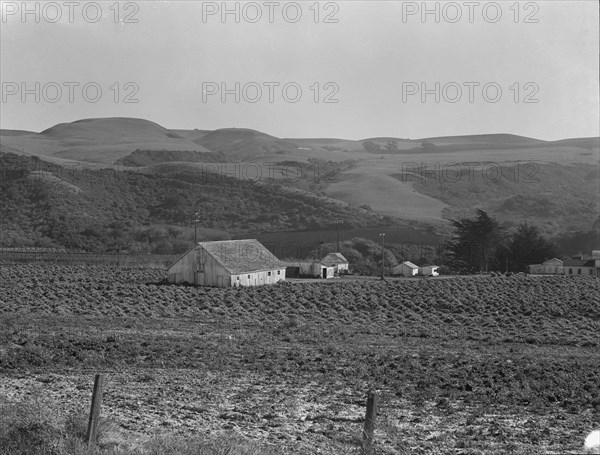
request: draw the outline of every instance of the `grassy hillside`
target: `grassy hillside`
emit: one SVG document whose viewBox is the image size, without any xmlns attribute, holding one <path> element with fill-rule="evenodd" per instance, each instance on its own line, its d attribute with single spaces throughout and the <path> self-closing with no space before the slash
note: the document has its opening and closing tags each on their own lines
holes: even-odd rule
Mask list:
<svg viewBox="0 0 600 455">
<path fill-rule="evenodd" d="M 100 118 L 80 120 L 70 123 L 58 124 L 39 133 L 22 134 L 2 133 L 1 140 L 2 148 L 7 147 L 40 156 L 47 156 L 70 160 L 111 164 L 138 149 L 147 150 L 191 151 L 205 153 L 211 152 L 201 146 L 153 122 L 141 119 L 129 118 Z"/>
<path fill-rule="evenodd" d="M 362 227 L 390 222 L 372 212 L 310 193 L 280 186 L 239 180 L 225 175 L 208 173 L 185 167 L 164 168 L 161 174 L 148 174 L 116 171 L 112 169 L 84 171 L 68 169 L 34 158 L 2 153 L 0 157 L 1 182 L 0 213 L 3 246 L 61 246 L 92 251 L 99 251 L 120 249 L 135 252 L 149 251 L 167 254 L 187 249 L 193 237 L 194 213 L 198 212 L 201 238 L 228 237 L 233 234 L 318 228 L 341 220 L 350 227 Z"/>
<path fill-rule="evenodd" d="M 553 235 L 562 231 L 589 230 L 597 219 L 600 208 L 600 198 L 598 194 L 600 179 L 598 169 L 584 164 L 561 165 L 556 163 L 529 162 L 507 165 L 500 164 L 486 169 L 482 166 L 474 167 L 471 175 L 464 166 L 465 174 L 461 177 L 452 169 L 446 173 L 432 174 L 424 179 L 422 173 L 413 175 L 397 174 L 399 180 L 412 183 L 418 192 L 444 202 L 446 206 L 443 213 L 446 218 L 456 219 L 471 211 L 473 207 L 478 207 L 490 213 L 509 227 L 526 221 L 539 227 L 546 235 Z"/>
<path fill-rule="evenodd" d="M 193 163 L 197 162 L 220 163 L 228 161 L 222 154 L 213 152 L 182 151 L 160 150 L 144 150 L 136 149 L 134 152 L 116 161 L 116 164 L 132 167 L 141 167 L 168 162 L 188 162 Z"/>
<path fill-rule="evenodd" d="M 590 229 L 594 212 L 598 211 L 598 171 L 600 167 L 600 138 L 574 138 L 557 141 L 546 141 L 508 134 L 491 134 L 410 139 L 385 136 L 354 140 L 339 138 L 303 138 L 283 139 L 258 131 L 241 128 L 226 128 L 213 131 L 168 129 L 147 120 L 126 118 L 85 119 L 54 126 L 40 133 L 12 130 L 0 131 L 0 151 L 40 157 L 60 165 L 91 163 L 98 167 L 135 166 L 142 172 L 165 175 L 163 163 L 177 163 L 180 170 L 203 171 L 206 163 L 249 163 L 265 169 L 272 165 L 300 171 L 302 177 L 274 175 L 275 183 L 324 196 L 355 206 L 367 207 L 381 215 L 416 223 L 427 223 L 439 230 L 451 218 L 466 215 L 465 210 L 479 207 L 493 214 L 508 225 L 524 221 L 540 226 L 546 234 L 557 234 L 562 231 Z M 453 169 L 440 177 L 439 172 L 457 164 L 477 171 L 476 179 L 464 175 L 457 180 Z M 497 180 L 482 177 L 481 171 L 490 164 L 492 177 L 500 166 L 508 174 Z M 420 176 L 414 167 L 425 167 L 426 179 Z M 526 179 L 533 172 L 539 181 L 534 184 Z M 418 177 L 413 180 L 404 178 L 407 174 L 416 172 Z M 515 174 L 515 167 L 521 167 L 520 173 Z"/>
<path fill-rule="evenodd" d="M 242 161 L 249 161 L 257 159 L 264 155 L 277 154 L 282 155 L 288 152 L 298 152 L 299 148 L 296 144 L 290 141 L 280 139 L 258 131 L 242 128 L 227 128 L 213 131 L 193 141 L 210 150 L 221 153 L 231 159 Z"/>
</svg>

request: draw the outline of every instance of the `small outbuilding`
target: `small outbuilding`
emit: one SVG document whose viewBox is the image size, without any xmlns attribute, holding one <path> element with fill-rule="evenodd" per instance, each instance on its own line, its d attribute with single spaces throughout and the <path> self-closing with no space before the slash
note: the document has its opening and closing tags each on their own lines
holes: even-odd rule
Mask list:
<svg viewBox="0 0 600 455">
<path fill-rule="evenodd" d="M 319 262 L 313 261 L 299 261 L 295 262 L 288 262 L 286 269 L 286 276 L 289 277 L 312 278 L 322 278 L 326 279 L 335 277 L 336 271 L 335 267 L 325 265 Z"/>
<path fill-rule="evenodd" d="M 410 261 L 406 261 L 394 267 L 392 270 L 393 275 L 408 276 L 416 276 L 419 271 L 419 267 Z"/>
<path fill-rule="evenodd" d="M 438 276 L 439 274 L 439 266 L 432 265 L 429 265 L 425 266 L 419 267 L 419 275 L 426 276 Z"/>
<path fill-rule="evenodd" d="M 256 286 L 275 283 L 285 280 L 287 266 L 276 257 L 256 239 L 239 240 L 218 241 L 210 242 L 200 242 L 193 248 L 180 257 L 168 270 L 168 280 L 172 283 L 186 283 L 204 286 L 227 287 Z"/>
<path fill-rule="evenodd" d="M 330 253 L 324 257 L 321 261 L 322 264 L 329 267 L 334 267 L 336 273 L 340 275 L 349 273 L 349 262 L 341 253 L 337 252 L 338 253 Z"/>
</svg>

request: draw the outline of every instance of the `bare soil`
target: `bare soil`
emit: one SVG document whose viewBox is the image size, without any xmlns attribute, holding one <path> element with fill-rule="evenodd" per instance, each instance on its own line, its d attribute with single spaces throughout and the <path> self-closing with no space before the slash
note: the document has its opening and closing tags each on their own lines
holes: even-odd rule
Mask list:
<svg viewBox="0 0 600 455">
<path fill-rule="evenodd" d="M 488 277 L 427 280 L 338 280 L 328 283 L 284 284 L 262 288 L 220 289 L 165 285 L 161 271 L 124 268 L 35 265 L 0 265 L 0 403 L 38 398 L 49 402 L 58 413 L 88 409 L 95 372 L 107 374 L 102 414 L 115 422 L 126 437 L 143 440 L 158 432 L 186 436 L 232 432 L 278 447 L 282 453 L 359 453 L 367 390 L 380 394 L 376 434 L 377 453 L 388 454 L 549 454 L 580 453 L 585 436 L 600 423 L 600 280 L 590 277 Z"/>
</svg>

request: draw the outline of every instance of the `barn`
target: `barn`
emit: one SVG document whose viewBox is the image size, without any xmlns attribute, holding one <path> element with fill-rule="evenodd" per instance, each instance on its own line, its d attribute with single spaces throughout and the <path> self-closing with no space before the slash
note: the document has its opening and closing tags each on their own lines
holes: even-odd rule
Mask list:
<svg viewBox="0 0 600 455">
<path fill-rule="evenodd" d="M 200 242 L 193 248 L 180 257 L 168 270 L 168 280 L 172 283 L 187 283 L 204 286 L 227 287 L 256 286 L 275 283 L 285 280 L 286 265 L 280 261 L 263 245 L 255 239 L 245 239 L 243 240 L 234 240 L 207 242 Z"/>
<path fill-rule="evenodd" d="M 413 276 L 417 275 L 419 271 L 419 267 L 410 261 L 406 261 L 394 267 L 392 271 L 393 275 L 409 276 Z"/>
<path fill-rule="evenodd" d="M 321 261 L 322 264 L 329 267 L 334 267 L 336 273 L 340 275 L 349 273 L 349 262 L 341 253 L 337 252 L 338 253 L 330 253 L 324 257 Z"/>
</svg>

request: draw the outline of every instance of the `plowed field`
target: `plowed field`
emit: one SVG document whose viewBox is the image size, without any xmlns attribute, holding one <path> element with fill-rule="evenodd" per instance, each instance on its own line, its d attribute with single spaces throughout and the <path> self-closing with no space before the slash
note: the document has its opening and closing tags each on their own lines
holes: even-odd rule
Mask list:
<svg viewBox="0 0 600 455">
<path fill-rule="evenodd" d="M 244 289 L 220 289 L 165 285 L 161 271 L 124 268 L 35 265 L 0 265 L 0 399 L 9 402 L 42 395 L 59 413 L 88 406 L 95 372 L 105 372 L 107 381 L 102 413 L 116 422 L 122 435 L 140 439 L 159 432 L 187 436 L 200 433 L 236 433 L 279 449 L 283 453 L 358 454 L 367 390 L 375 390 L 380 395 L 376 434 L 377 453 L 388 454 L 502 454 L 579 453 L 586 434 L 600 424 L 600 283 L 597 277 L 463 277 L 441 280 L 358 281 L 342 280 L 330 283 L 290 284 Z"/>
</svg>

